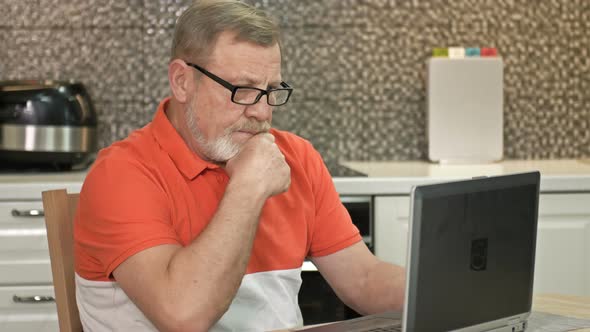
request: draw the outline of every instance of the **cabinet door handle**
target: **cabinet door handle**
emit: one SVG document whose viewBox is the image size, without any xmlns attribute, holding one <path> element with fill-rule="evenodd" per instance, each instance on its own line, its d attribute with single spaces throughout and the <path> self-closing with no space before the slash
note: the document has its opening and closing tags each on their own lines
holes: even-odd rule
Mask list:
<svg viewBox="0 0 590 332">
<path fill-rule="evenodd" d="M 23 296 L 13 295 L 13 302 L 18 303 L 40 303 L 55 302 L 55 298 L 52 296 L 42 296 L 38 295 L 32 296 Z"/>
<path fill-rule="evenodd" d="M 44 211 L 40 209 L 34 209 L 24 210 L 12 209 L 11 214 L 12 212 L 12 216 L 17 217 L 39 217 L 44 216 Z"/>
</svg>

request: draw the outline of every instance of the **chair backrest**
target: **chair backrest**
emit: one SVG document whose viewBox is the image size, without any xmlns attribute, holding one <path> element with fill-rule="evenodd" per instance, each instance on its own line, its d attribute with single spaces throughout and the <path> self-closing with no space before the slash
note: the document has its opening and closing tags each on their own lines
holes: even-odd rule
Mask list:
<svg viewBox="0 0 590 332">
<path fill-rule="evenodd" d="M 59 326 L 61 332 L 77 332 L 82 331 L 82 326 L 76 301 L 75 288 L 74 255 L 73 223 L 76 209 L 78 204 L 79 194 L 68 194 L 65 189 L 44 191 L 42 195 L 45 218 L 52 273 L 58 316 Z"/>
</svg>

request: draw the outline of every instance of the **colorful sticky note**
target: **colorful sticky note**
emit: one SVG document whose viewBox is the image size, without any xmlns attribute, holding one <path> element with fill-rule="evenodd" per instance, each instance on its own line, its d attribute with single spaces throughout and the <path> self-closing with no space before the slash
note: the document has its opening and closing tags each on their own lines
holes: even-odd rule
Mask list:
<svg viewBox="0 0 590 332">
<path fill-rule="evenodd" d="M 487 47 L 485 48 L 481 48 L 481 55 L 482 57 L 486 56 L 489 57 L 493 57 L 498 55 L 497 49 L 492 47 Z"/>
<path fill-rule="evenodd" d="M 480 55 L 480 48 L 478 47 L 470 47 L 465 49 L 465 55 L 468 57 L 479 57 Z"/>
<path fill-rule="evenodd" d="M 450 47 L 448 50 L 449 59 L 450 58 L 464 58 L 465 56 L 465 49 L 462 47 Z"/>
<path fill-rule="evenodd" d="M 448 49 L 446 48 L 434 48 L 432 54 L 433 57 L 448 57 Z"/>
</svg>

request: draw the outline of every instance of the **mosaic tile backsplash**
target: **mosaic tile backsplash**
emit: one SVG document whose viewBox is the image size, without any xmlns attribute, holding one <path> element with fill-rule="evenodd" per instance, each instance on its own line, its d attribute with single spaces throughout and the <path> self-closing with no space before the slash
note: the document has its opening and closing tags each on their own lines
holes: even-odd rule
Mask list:
<svg viewBox="0 0 590 332">
<path fill-rule="evenodd" d="M 504 60 L 504 153 L 506 159 L 573 158 L 590 156 L 590 0 L 247 0 L 279 17 L 283 29 L 284 59 L 283 77 L 297 89 L 284 112 L 275 113 L 273 125 L 308 138 L 327 160 L 411 160 L 427 158 L 425 75 L 426 61 L 434 47 L 459 46 L 496 46 Z M 159 100 L 168 94 L 167 61 L 175 19 L 191 1 L 185 0 L 0 0 L 0 79 L 74 79 L 86 85 L 94 101 L 98 114 L 101 147 L 110 144 L 150 121 Z"/>
</svg>

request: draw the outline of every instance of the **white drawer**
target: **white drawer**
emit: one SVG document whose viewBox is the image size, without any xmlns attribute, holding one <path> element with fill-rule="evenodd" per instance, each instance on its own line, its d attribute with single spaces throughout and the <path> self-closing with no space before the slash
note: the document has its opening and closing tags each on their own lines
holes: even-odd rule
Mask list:
<svg viewBox="0 0 590 332">
<path fill-rule="evenodd" d="M 24 284 L 51 284 L 52 280 L 49 253 L 45 250 L 38 250 L 24 251 L 0 251 L 0 283 L 5 285 Z"/>
<path fill-rule="evenodd" d="M 51 308 L 42 308 L 40 309 L 34 308 L 32 309 L 22 309 L 0 310 L 0 331 L 15 332 L 59 332 L 59 325 L 56 310 Z"/>
<path fill-rule="evenodd" d="M 0 311 L 4 311 L 8 309 L 16 309 L 20 310 L 27 309 L 38 309 L 43 308 L 55 310 L 56 307 L 54 299 L 54 291 L 53 286 L 48 285 L 44 286 L 8 286 L 0 287 Z"/>
<path fill-rule="evenodd" d="M 42 201 L 0 201 L 0 226 L 4 223 L 23 222 L 28 222 L 35 221 L 44 224 L 44 219 L 41 214 L 43 210 Z"/>
<path fill-rule="evenodd" d="M 35 215 L 35 211 L 42 212 L 42 201 L 1 201 L 0 206 L 0 284 L 9 285 L 36 284 L 51 284 L 52 280 L 48 246 L 44 218 L 43 214 Z"/>
<path fill-rule="evenodd" d="M 23 250 L 27 251 L 34 250 L 42 250 L 47 251 L 48 247 L 45 224 L 43 215 L 35 215 L 33 214 L 42 212 L 42 202 L 38 201 L 27 202 L 5 201 L 0 203 L 0 252 Z"/>
<path fill-rule="evenodd" d="M 25 221 L 27 222 L 7 223 L 0 223 L 0 252 L 7 251 L 35 251 L 48 251 L 48 244 L 45 225 L 44 223 Z"/>
</svg>

